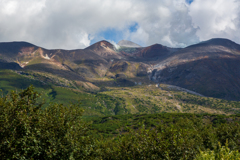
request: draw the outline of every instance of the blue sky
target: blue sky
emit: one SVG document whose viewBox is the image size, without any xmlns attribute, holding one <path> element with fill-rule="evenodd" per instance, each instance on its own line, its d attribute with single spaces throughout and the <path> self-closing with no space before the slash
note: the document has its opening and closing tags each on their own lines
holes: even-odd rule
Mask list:
<svg viewBox="0 0 240 160">
<path fill-rule="evenodd" d="M 117 43 L 121 40 L 125 39 L 130 40 L 129 38 L 124 36 L 124 32 L 123 30 L 119 30 L 114 28 L 108 28 L 103 31 L 99 32 L 97 36 L 93 39 L 92 40 L 90 44 L 93 44 L 104 39 L 106 40 L 115 41 L 113 42 Z M 136 32 L 138 27 L 139 27 L 138 23 L 136 21 L 134 24 L 129 26 L 127 30 L 131 33 L 134 32 Z M 187 3 L 190 4 L 195 0 L 186 0 Z M 139 42 L 139 46 L 140 45 L 144 46 L 146 44 Z"/>
<path fill-rule="evenodd" d="M 99 32 L 97 36 L 95 37 L 97 38 L 92 39 L 91 43 L 89 44 L 93 44 L 104 39 L 106 40 L 113 41 L 116 43 L 117 43 L 122 40 L 125 39 L 131 40 L 129 39 L 128 38 L 124 36 L 124 32 L 126 31 L 122 30 L 121 30 L 113 28 L 107 28 L 106 30 Z M 137 22 L 134 23 L 127 28 L 127 29 L 130 33 L 135 32 L 136 32 L 138 27 L 139 27 Z"/>
<path fill-rule="evenodd" d="M 187 3 L 191 4 L 194 0 L 186 0 Z"/>
</svg>

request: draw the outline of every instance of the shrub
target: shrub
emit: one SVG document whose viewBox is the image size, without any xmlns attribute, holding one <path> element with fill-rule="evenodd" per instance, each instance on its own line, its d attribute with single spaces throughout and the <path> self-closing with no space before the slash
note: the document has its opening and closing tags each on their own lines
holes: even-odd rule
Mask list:
<svg viewBox="0 0 240 160">
<path fill-rule="evenodd" d="M 93 142 L 90 137 L 86 136 L 87 128 L 87 124 L 83 123 L 81 118 L 82 110 L 76 105 L 64 106 L 60 104 L 49 104 L 46 108 L 42 109 L 43 104 L 37 101 L 40 95 L 34 91 L 32 86 L 18 93 L 12 91 L 10 95 L 0 98 L 0 157 L 3 159 L 70 159 L 71 157 L 80 158 L 85 158 L 91 153 Z"/>
<path fill-rule="evenodd" d="M 226 145 L 221 147 L 220 143 L 219 142 L 219 146 L 216 150 L 212 151 L 210 150 L 204 151 L 200 151 L 200 153 L 196 158 L 196 160 L 233 160 L 240 159 L 240 152 L 239 154 L 238 150 L 231 151 L 228 147 L 228 142 L 226 142 Z"/>
</svg>

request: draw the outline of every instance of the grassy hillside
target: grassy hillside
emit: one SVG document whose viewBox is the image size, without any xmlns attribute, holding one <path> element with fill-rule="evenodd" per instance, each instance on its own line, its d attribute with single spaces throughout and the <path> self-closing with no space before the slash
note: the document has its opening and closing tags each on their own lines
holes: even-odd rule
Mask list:
<svg viewBox="0 0 240 160">
<path fill-rule="evenodd" d="M 9 70 L 0 70 L 0 88 L 3 92 L 3 94 L 5 94 L 12 90 L 18 90 L 27 88 L 30 84 L 33 84 L 38 92 L 40 92 L 46 89 L 49 89 L 50 87 L 50 85 L 46 85 L 43 83 L 39 81 L 28 78 L 27 78 L 24 76 L 20 75 L 13 71 Z"/>
<path fill-rule="evenodd" d="M 53 75 L 35 72 L 36 73 L 26 72 L 19 74 L 10 70 L 0 70 L 0 88 L 5 95 L 12 90 L 17 90 L 19 91 L 26 88 L 32 84 L 38 92 L 42 93 L 42 99 L 44 99 L 46 103 L 52 102 L 53 103 L 67 104 L 72 103 L 80 103 L 82 108 L 85 110 L 84 115 L 87 116 L 121 115 L 126 114 L 144 114 L 163 113 L 167 112 L 174 113 L 194 113 L 201 114 L 205 113 L 216 114 L 235 114 L 240 112 L 240 102 L 223 100 L 214 98 L 204 97 L 184 92 L 171 86 L 162 84 L 158 86 L 151 84 L 147 85 L 144 81 L 135 85 L 127 87 L 118 87 L 118 82 L 115 80 L 109 81 L 105 81 L 105 79 L 99 80 L 96 84 L 101 87 L 101 91 L 97 91 L 87 90 L 77 84 L 76 81 L 70 81 L 63 78 L 60 78 Z M 105 85 L 111 83 L 111 85 Z"/>
<path fill-rule="evenodd" d="M 70 103 L 79 103 L 84 110 L 86 115 L 110 115 L 130 113 L 125 109 L 123 104 L 121 98 L 113 98 L 105 94 L 95 94 L 84 92 L 83 90 L 77 89 L 70 85 L 68 87 L 70 88 L 60 86 L 57 83 L 53 84 L 53 82 L 56 82 L 54 78 L 50 79 L 47 77 L 44 78 L 44 75 L 39 75 L 35 77 L 31 74 L 26 75 L 22 75 L 10 70 L 0 70 L 0 88 L 3 94 L 5 95 L 12 90 L 16 90 L 19 91 L 26 88 L 32 84 L 35 88 L 35 90 L 42 94 L 41 99 L 42 100 L 44 99 L 46 103 L 57 103 L 67 105 Z M 45 80 L 48 80 L 48 83 L 45 83 Z"/>
<path fill-rule="evenodd" d="M 203 113 L 226 114 L 230 114 L 239 113 L 240 109 L 240 103 L 236 101 L 231 101 L 213 98 L 207 97 L 203 97 L 185 92 L 177 90 L 167 85 L 161 84 L 160 88 L 153 85 L 139 85 L 132 87 L 109 87 L 108 90 L 102 93 L 116 97 L 122 98 L 125 103 L 127 109 L 132 113 L 159 113 L 164 112 L 185 113 Z"/>
</svg>

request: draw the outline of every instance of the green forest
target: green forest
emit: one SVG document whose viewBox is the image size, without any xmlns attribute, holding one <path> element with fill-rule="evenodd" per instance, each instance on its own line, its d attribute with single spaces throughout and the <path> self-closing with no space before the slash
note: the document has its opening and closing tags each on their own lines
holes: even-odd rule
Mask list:
<svg viewBox="0 0 240 160">
<path fill-rule="evenodd" d="M 195 159 L 199 160 L 210 159 L 240 159 L 240 127 L 239 123 L 240 119 L 240 115 L 225 115 L 182 113 L 165 113 L 143 114 L 133 114 L 98 116 L 84 116 L 84 107 L 81 106 L 81 101 L 67 105 L 53 102 L 48 103 L 41 98 L 45 94 L 35 91 L 33 85 L 19 92 L 15 91 L 1 96 L 0 101 L 0 155 L 1 159 L 69 159 L 160 159 Z M 120 99 L 115 102 L 119 103 Z"/>
</svg>

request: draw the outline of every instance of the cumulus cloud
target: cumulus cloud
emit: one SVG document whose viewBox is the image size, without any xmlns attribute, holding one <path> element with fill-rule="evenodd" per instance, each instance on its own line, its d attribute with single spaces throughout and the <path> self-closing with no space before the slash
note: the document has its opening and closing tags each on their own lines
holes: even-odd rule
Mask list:
<svg viewBox="0 0 240 160">
<path fill-rule="evenodd" d="M 208 39 L 217 37 L 228 38 L 239 43 L 240 43 L 239 39 L 240 33 L 240 26 L 239 22 L 240 14 L 239 10 L 240 8 L 240 1 L 232 0 L 210 0 L 212 1 L 206 0 L 194 0 L 189 7 L 189 14 L 192 18 L 195 27 L 198 27 L 197 35 L 200 39 L 201 40 L 206 40 Z"/>
<path fill-rule="evenodd" d="M 149 1 L 143 0 L 54 0 L 0 0 L 0 41 L 4 42 L 9 41 L 27 41 L 46 48 L 62 48 L 67 49 L 84 48 L 90 45 L 93 39 L 100 39 L 100 33 L 110 28 L 123 33 L 121 38 L 131 40 L 144 46 L 158 43 L 173 47 L 182 47 L 204 40 L 215 37 L 223 37 L 228 38 L 240 43 L 239 36 L 239 30 L 240 26 L 239 19 L 239 2 L 234 0 L 195 0 L 190 4 L 184 0 L 153 0 Z M 136 30 L 132 31 L 128 28 L 133 24 L 137 24 Z"/>
<path fill-rule="evenodd" d="M 130 39 L 135 40 L 139 37 L 141 41 L 145 41 L 145 45 L 150 45 L 156 43 L 161 43 L 161 44 L 173 47 L 182 47 L 199 41 L 198 37 L 196 36 L 197 28 L 193 26 L 191 16 L 188 14 L 189 10 L 188 6 L 184 0 L 170 0 L 166 1 L 162 0 L 163 1 L 153 1 L 144 8 L 144 15 L 138 19 L 139 29 L 135 32 L 130 34 Z"/>
</svg>

